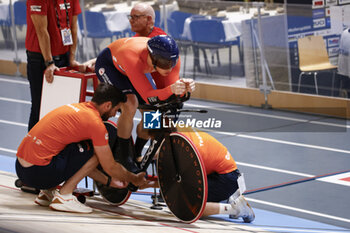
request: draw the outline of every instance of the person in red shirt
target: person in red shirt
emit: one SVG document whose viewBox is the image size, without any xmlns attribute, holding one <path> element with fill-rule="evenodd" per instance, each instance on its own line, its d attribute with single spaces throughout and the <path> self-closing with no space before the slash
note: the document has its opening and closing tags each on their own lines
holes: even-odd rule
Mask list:
<svg viewBox="0 0 350 233">
<path fill-rule="evenodd" d="M 170 37 L 165 35 L 161 35 L 151 38 L 141 37 L 123 38 L 115 41 L 102 51 L 97 58 L 95 67 L 95 71 L 100 81 L 112 84 L 124 93 L 127 97 L 127 101 L 121 105 L 121 114 L 118 120 L 118 133 L 119 151 L 118 156 L 123 156 L 122 163 L 129 171 L 136 171 L 137 167 L 133 160 L 135 155 L 129 153 L 129 147 L 133 125 L 133 118 L 136 112 L 139 103 L 151 103 L 169 98 L 172 94 L 179 95 L 193 91 L 195 87 L 193 79 L 179 79 L 180 64 L 177 43 Z M 151 83 L 145 76 L 146 73 L 151 73 L 157 89 L 154 89 Z"/>
<path fill-rule="evenodd" d="M 136 37 L 141 36 L 147 37 L 151 38 L 158 35 L 166 35 L 166 34 L 161 28 L 157 27 L 154 26 L 155 20 L 155 14 L 154 10 L 151 5 L 150 5 L 146 3 L 138 3 L 136 4 L 135 4 L 131 11 L 129 16 L 128 16 L 131 27 L 131 30 L 136 33 L 135 35 Z"/>
<path fill-rule="evenodd" d="M 108 142 L 109 136 L 103 121 L 115 115 L 120 108 L 121 104 L 126 101 L 126 97 L 117 89 L 113 86 L 102 82 L 97 88 L 91 101 L 80 103 L 64 105 L 50 112 L 41 119 L 28 133 L 22 141 L 17 151 L 16 172 L 20 180 L 27 185 L 41 190 L 35 201 L 38 205 L 47 206 L 55 210 L 71 212 L 86 213 L 92 212 L 91 208 L 80 203 L 72 193 L 76 186 L 86 175 L 97 181 L 118 188 L 125 188 L 128 182 L 138 185 L 145 183 L 144 172 L 136 174 L 127 171 L 123 166 L 116 162 L 114 158 Z M 100 164 L 109 177 L 96 168 Z M 63 182 L 64 183 L 58 192 L 55 188 Z"/>
<path fill-rule="evenodd" d="M 39 119 L 43 78 L 44 73 L 47 82 L 51 83 L 53 80 L 53 73 L 58 67 L 71 66 L 77 66 L 81 65 L 75 59 L 75 54 L 77 43 L 77 15 L 81 13 L 79 0 L 57 0 L 53 1 L 31 0 L 27 0 L 27 29 L 25 43 L 27 58 L 27 76 L 29 81 L 32 101 L 31 111 L 28 126 L 28 131 L 37 123 Z"/>
<path fill-rule="evenodd" d="M 131 10 L 129 15 L 128 16 L 131 28 L 132 31 L 136 33 L 133 37 L 147 37 L 151 38 L 155 36 L 162 35 L 167 35 L 161 28 L 157 27 L 154 26 L 155 20 L 155 14 L 154 10 L 152 6 L 146 3 L 138 3 L 134 5 L 134 6 Z M 95 68 L 96 58 L 94 58 L 84 63 L 85 69 L 89 69 L 95 72 Z"/>
</svg>

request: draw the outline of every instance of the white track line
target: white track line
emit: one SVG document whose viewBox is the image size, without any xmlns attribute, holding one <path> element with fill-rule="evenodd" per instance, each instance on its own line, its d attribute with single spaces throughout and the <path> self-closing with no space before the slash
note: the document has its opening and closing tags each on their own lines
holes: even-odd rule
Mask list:
<svg viewBox="0 0 350 233">
<path fill-rule="evenodd" d="M 16 99 L 3 97 L 0 97 L 0 100 L 4 101 L 13 102 L 27 104 L 31 104 L 31 102 L 29 101 Z"/>
<path fill-rule="evenodd" d="M 251 198 L 246 198 L 248 201 L 257 203 L 261 204 L 275 207 L 283 209 L 287 209 L 290 210 L 307 214 L 317 216 L 335 220 L 345 222 L 350 223 L 350 219 L 329 215 L 317 212 L 293 207 L 285 205 L 273 203 L 265 201 L 255 199 Z"/>
<path fill-rule="evenodd" d="M 288 174 L 299 176 L 306 177 L 314 177 L 314 175 L 303 173 L 295 172 L 287 170 L 274 168 L 265 166 L 258 165 L 252 164 L 241 162 L 236 161 L 236 165 L 237 164 L 241 166 L 253 167 L 254 168 L 266 170 L 277 172 Z"/>
<path fill-rule="evenodd" d="M 278 116 L 261 113 L 257 113 L 245 111 L 229 109 L 226 109 L 209 106 L 206 106 L 198 104 L 185 103 L 185 106 L 197 107 L 199 108 L 210 109 L 224 112 L 237 113 L 246 115 L 250 115 L 262 117 L 278 119 L 298 122 L 314 124 L 323 125 L 329 126 L 346 128 L 350 128 L 350 125 L 340 124 L 330 123 L 311 120 L 307 120 L 298 118 L 290 117 Z"/>
<path fill-rule="evenodd" d="M 12 83 L 21 84 L 29 85 L 29 82 L 27 81 L 16 80 L 3 78 L 0 78 L 0 81 Z"/>
<path fill-rule="evenodd" d="M 203 129 L 200 130 L 228 136 L 234 136 L 243 138 L 269 142 L 289 145 L 303 147 L 313 149 L 323 150 L 328 151 L 340 153 L 350 154 L 350 151 L 348 150 L 339 149 L 335 148 L 320 146 L 308 144 L 294 142 L 282 140 L 274 139 L 263 137 L 254 136 L 242 134 L 232 133 L 213 130 Z M 0 120 L 0 123 L 9 124 L 20 126 L 27 127 L 27 124 L 15 122 L 10 121 Z M 134 117 L 134 121 L 138 122 L 142 119 L 140 118 Z M 118 115 L 116 118 L 120 117 Z"/>
<path fill-rule="evenodd" d="M 188 106 L 196 107 L 215 110 L 224 112 L 239 113 L 239 114 L 252 115 L 262 117 L 278 119 L 306 123 L 322 125 L 336 127 L 346 128 L 350 128 L 350 125 L 330 123 L 326 122 L 322 122 L 318 121 L 301 119 L 297 118 L 288 117 L 271 115 L 267 114 L 250 112 L 246 111 L 218 108 L 214 107 L 195 104 L 186 103 L 185 105 Z M 27 104 L 31 104 L 31 102 L 30 101 L 14 99 L 10 98 L 2 97 L 0 97 L 0 100 L 14 102 Z M 6 81 L 10 82 L 23 83 L 27 83 L 23 81 L 11 80 L 6 79 Z M 1 79 L 0 77 L 0 81 L 5 81 Z"/>
<path fill-rule="evenodd" d="M 0 151 L 3 151 L 11 153 L 17 154 L 17 151 L 15 150 L 4 148 L 0 147 Z"/>
<path fill-rule="evenodd" d="M 201 129 L 202 131 L 206 131 L 229 136 L 233 136 L 250 139 L 264 141 L 268 141 L 268 142 L 284 144 L 296 146 L 309 148 L 323 150 L 335 152 L 342 153 L 350 154 L 350 151 L 348 150 L 339 149 L 335 148 L 319 146 L 315 145 L 300 143 L 293 142 L 282 140 L 274 139 L 263 137 L 254 136 L 242 134 L 226 132 L 219 131 L 215 130 L 205 129 Z M 141 121 L 141 118 L 134 118 L 134 121 L 138 121 L 137 122 Z"/>
<path fill-rule="evenodd" d="M 348 150 L 339 149 L 335 148 L 320 146 L 308 144 L 294 142 L 282 140 L 268 138 L 242 134 L 225 132 L 217 131 L 215 130 L 201 129 L 202 131 L 206 131 L 218 134 L 230 136 L 234 136 L 244 138 L 256 140 L 265 141 L 274 143 L 278 143 L 283 144 L 296 146 L 308 148 L 315 149 L 330 151 L 334 152 L 350 154 L 350 151 Z"/>
<path fill-rule="evenodd" d="M 320 146 L 307 144 L 301 143 L 292 142 L 288 141 L 273 139 L 262 137 L 253 136 L 240 134 L 236 136 L 239 137 L 257 140 L 283 144 L 291 145 L 296 146 L 309 148 L 323 150 L 335 152 L 350 154 L 350 151 L 348 150 L 339 149 L 335 148 L 327 147 Z"/>
<path fill-rule="evenodd" d="M 0 123 L 14 125 L 19 126 L 28 127 L 28 124 L 21 123 L 17 122 L 4 120 L 0 120 Z"/>
</svg>

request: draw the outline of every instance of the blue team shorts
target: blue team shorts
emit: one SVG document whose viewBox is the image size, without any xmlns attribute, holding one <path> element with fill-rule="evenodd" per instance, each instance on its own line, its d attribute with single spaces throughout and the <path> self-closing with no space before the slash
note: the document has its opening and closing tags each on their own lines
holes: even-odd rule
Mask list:
<svg viewBox="0 0 350 233">
<path fill-rule="evenodd" d="M 240 174 L 239 170 L 237 168 L 236 170 L 229 173 L 223 174 L 213 173 L 207 176 L 208 188 L 208 195 L 207 202 L 220 202 L 224 200 L 226 200 L 238 189 L 238 185 L 237 180 Z"/>
<path fill-rule="evenodd" d="M 21 166 L 17 159 L 16 162 L 16 172 L 18 177 L 25 185 L 39 189 L 48 189 L 53 188 L 72 177 L 93 155 L 93 146 L 91 140 L 73 143 L 66 146 L 60 153 L 53 157 L 51 161 L 48 165 L 44 166 L 39 166 L 35 165 L 27 168 Z"/>
<path fill-rule="evenodd" d="M 139 103 L 144 104 L 145 102 L 141 97 L 137 91 L 135 89 L 128 77 L 120 72 L 115 66 L 113 62 L 111 52 L 109 48 L 105 48 L 105 49 L 101 51 L 96 60 L 95 67 L 95 71 L 98 78 L 101 82 L 105 82 L 113 85 L 125 94 L 134 94 L 137 96 Z"/>
</svg>

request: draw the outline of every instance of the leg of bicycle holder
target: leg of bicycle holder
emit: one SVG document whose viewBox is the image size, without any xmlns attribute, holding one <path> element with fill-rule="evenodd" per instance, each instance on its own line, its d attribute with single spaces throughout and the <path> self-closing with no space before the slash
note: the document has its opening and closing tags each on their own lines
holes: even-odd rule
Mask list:
<svg viewBox="0 0 350 233">
<path fill-rule="evenodd" d="M 162 208 L 160 204 L 158 203 L 158 199 L 156 189 L 154 186 L 154 198 L 152 202 L 154 204 L 150 207 L 151 209 L 162 210 Z M 152 176 L 155 176 L 155 167 L 154 169 L 155 165 L 153 161 L 152 164 Z"/>
</svg>

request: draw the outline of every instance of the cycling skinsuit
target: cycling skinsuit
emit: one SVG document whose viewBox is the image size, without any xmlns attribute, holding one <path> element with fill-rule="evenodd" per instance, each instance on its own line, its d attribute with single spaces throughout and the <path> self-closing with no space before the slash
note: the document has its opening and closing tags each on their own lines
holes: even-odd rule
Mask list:
<svg viewBox="0 0 350 233">
<path fill-rule="evenodd" d="M 158 72 L 154 71 L 154 67 L 149 67 L 147 60 L 149 53 L 147 47 L 147 41 L 150 39 L 146 37 L 134 37 L 130 38 L 124 38 L 116 40 L 100 53 L 97 58 L 95 68 L 96 73 L 100 81 L 112 84 L 126 94 L 132 93 L 137 95 L 140 103 L 150 103 L 148 101 L 157 97 L 161 100 L 164 100 L 173 94 L 171 90 L 170 85 L 176 82 L 179 78 L 180 64 L 180 59 L 177 63 L 168 76 L 161 76 Z M 145 75 L 147 73 L 151 73 L 157 89 L 154 89 Z"/>
</svg>

